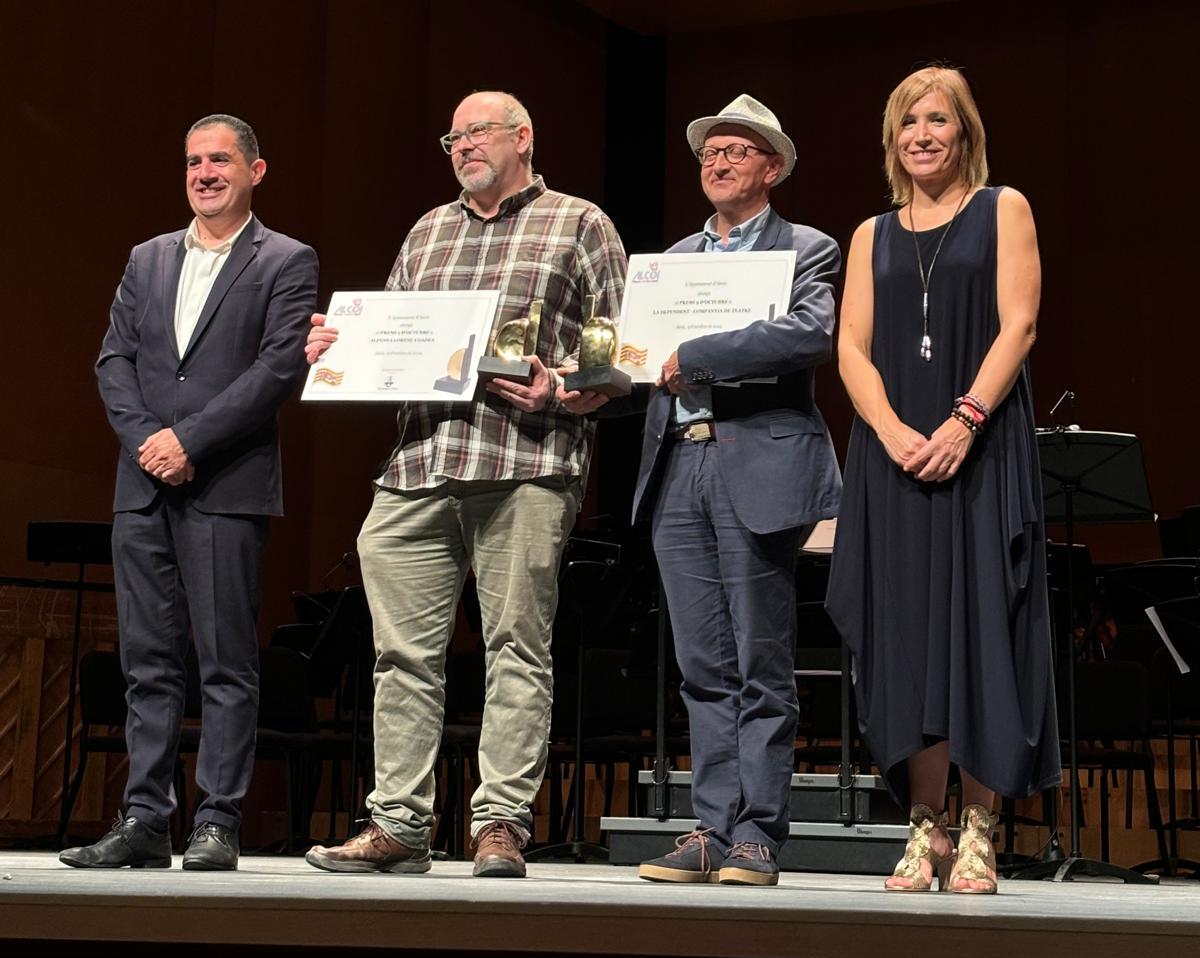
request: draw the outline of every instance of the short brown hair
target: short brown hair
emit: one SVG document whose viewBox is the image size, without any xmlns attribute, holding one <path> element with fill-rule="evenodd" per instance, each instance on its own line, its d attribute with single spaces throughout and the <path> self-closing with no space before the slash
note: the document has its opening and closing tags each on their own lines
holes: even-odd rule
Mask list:
<svg viewBox="0 0 1200 958">
<path fill-rule="evenodd" d="M 970 189 L 986 185 L 988 177 L 985 132 L 979 112 L 967 82 L 959 70 L 944 66 L 934 65 L 916 71 L 905 78 L 890 94 L 884 110 L 882 140 L 885 157 L 885 171 L 890 187 L 893 204 L 901 207 L 912 199 L 912 180 L 901 164 L 897 150 L 897 140 L 902 121 L 914 104 L 932 91 L 941 91 L 948 98 L 959 122 L 960 138 L 959 176 Z"/>
</svg>

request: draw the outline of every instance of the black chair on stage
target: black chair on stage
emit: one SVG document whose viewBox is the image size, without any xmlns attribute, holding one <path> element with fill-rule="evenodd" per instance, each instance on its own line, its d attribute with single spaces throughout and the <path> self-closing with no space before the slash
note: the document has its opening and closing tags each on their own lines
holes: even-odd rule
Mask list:
<svg viewBox="0 0 1200 958">
<path fill-rule="evenodd" d="M 550 783 L 550 844 L 530 850 L 525 857 L 529 861 L 567 858 L 580 862 L 607 859 L 607 849 L 586 841 L 584 825 L 587 768 L 594 757 L 587 754 L 588 713 L 597 699 L 611 697 L 612 690 L 600 687 L 588 672 L 590 638 L 608 630 L 622 604 L 614 594 L 614 573 L 621 559 L 621 546 L 614 542 L 573 537 L 566 544 L 559 576 L 561 628 L 555 628 L 555 635 L 573 643 L 573 650 L 564 649 L 565 642 L 555 641 L 555 699 L 553 707 L 547 771 Z M 572 776 L 565 812 L 560 801 L 559 784 L 562 769 L 569 766 Z"/>
<path fill-rule="evenodd" d="M 1195 667 L 1200 664 L 1200 595 L 1159 602 L 1145 611 L 1161 640 L 1161 646 L 1154 658 L 1154 672 L 1164 705 L 1162 723 L 1156 723 L 1166 740 L 1168 759 L 1168 830 L 1170 838 L 1169 854 L 1138 867 L 1174 874 L 1181 868 L 1191 872 L 1191 878 L 1200 878 L 1200 862 L 1179 857 L 1178 831 L 1200 829 L 1196 800 L 1195 738 L 1200 731 L 1200 678 Z M 1188 735 L 1192 781 L 1191 816 L 1178 818 L 1176 807 L 1175 737 L 1180 733 Z"/>
<path fill-rule="evenodd" d="M 804 765 L 811 772 L 822 766 L 839 766 L 842 760 L 842 738 L 850 723 L 843 721 L 843 708 L 849 705 L 843 690 L 843 675 L 848 679 L 841 639 L 824 609 L 824 602 L 818 600 L 797 603 L 798 637 L 794 668 L 800 712 L 794 761 L 797 769 Z M 857 738 L 854 729 L 850 728 L 850 749 L 854 750 Z M 869 757 L 859 754 L 860 764 L 869 765 Z"/>
<path fill-rule="evenodd" d="M 1076 734 L 1080 741 L 1076 751 L 1078 769 L 1098 770 L 1100 783 L 1100 805 L 1101 861 L 1110 862 L 1109 774 L 1121 771 L 1140 772 L 1144 783 L 1149 822 L 1155 833 L 1160 854 L 1165 861 L 1168 853 L 1166 833 L 1157 794 L 1155 757 L 1151 746 L 1150 678 L 1148 670 L 1139 662 L 1105 660 L 1076 663 Z M 1118 747 L 1117 742 L 1133 742 L 1133 748 Z M 1080 788 L 1077 779 L 1071 787 Z"/>
<path fill-rule="evenodd" d="M 77 565 L 77 578 L 74 584 L 75 605 L 66 694 L 59 823 L 55 838 L 58 848 L 65 846 L 72 801 L 71 772 L 75 727 L 75 710 L 78 692 L 83 595 L 85 591 L 113 591 L 112 585 L 86 582 L 86 566 L 91 565 L 112 565 L 111 537 L 113 524 L 105 522 L 52 521 L 48 522 L 29 522 L 27 526 L 26 557 L 29 562 L 52 564 L 59 563 Z M 27 583 L 36 587 L 55 586 L 59 583 L 46 583 L 35 580 Z"/>
<path fill-rule="evenodd" d="M 606 858 L 608 849 L 585 841 L 584 816 L 588 769 L 595 769 L 597 782 L 603 777 L 603 815 L 612 815 L 619 768 L 627 771 L 626 803 L 628 814 L 635 815 L 642 804 L 638 773 L 660 752 L 675 757 L 688 751 L 686 723 L 666 718 L 665 701 L 662 735 L 651 734 L 658 720 L 656 699 L 659 695 L 660 667 L 665 669 L 665 653 L 658 652 L 653 639 L 661 627 L 655 576 L 648 543 L 576 538 L 570 540 L 563 567 L 561 613 L 554 636 L 556 687 L 548 768 L 550 845 L 532 850 L 527 860 L 567 858 L 579 862 Z M 564 807 L 560 783 L 569 768 L 570 782 Z"/>
<path fill-rule="evenodd" d="M 1144 610 L 1163 601 L 1200 595 L 1200 559 L 1194 558 L 1173 557 L 1123 566 L 1107 570 L 1103 577 L 1105 600 L 1119 627 L 1123 623 L 1146 625 Z"/>
<path fill-rule="evenodd" d="M 353 834 L 361 796 L 368 789 L 372 770 L 370 721 L 373 690 L 369 674 L 373 655 L 370 615 L 363 588 L 358 585 L 312 593 L 295 592 L 292 597 L 298 622 L 276 627 L 270 645 L 295 651 L 305 662 L 306 685 L 304 694 L 315 700 L 332 699 L 331 717 L 315 720 L 315 727 L 308 733 L 303 753 L 305 782 L 312 782 L 306 801 L 311 812 L 324 764 L 330 764 L 329 819 L 327 842 L 334 843 L 338 834 L 337 818 L 339 811 L 347 811 L 347 834 Z M 349 763 L 349 796 L 343 806 L 343 765 Z M 307 840 L 308 818 L 304 818 L 304 836 Z M 332 572 L 342 567 L 349 557 L 344 557 Z"/>
<path fill-rule="evenodd" d="M 1160 517 L 1158 524 L 1163 557 L 1193 557 L 1200 556 L 1200 505 L 1183 508 L 1180 516 L 1171 518 Z"/>
<path fill-rule="evenodd" d="M 1157 707 L 1153 724 L 1154 738 L 1166 740 L 1168 755 L 1173 758 L 1177 739 L 1184 738 L 1187 742 L 1189 772 L 1188 787 L 1189 802 L 1186 815 L 1179 812 L 1175 762 L 1171 760 L 1168 778 L 1168 831 L 1172 838 L 1172 871 L 1182 868 L 1192 872 L 1192 877 L 1200 878 L 1200 862 L 1178 859 L 1177 835 L 1179 831 L 1194 831 L 1200 828 L 1200 798 L 1198 784 L 1197 741 L 1200 736 L 1200 672 L 1193 670 L 1182 674 L 1168 649 L 1160 648 L 1155 654 L 1151 669 L 1153 697 Z"/>
<path fill-rule="evenodd" d="M 319 699 L 333 699 L 332 718 L 317 721 L 316 731 L 308 735 L 298 756 L 308 763 L 301 779 L 311 785 L 305 807 L 311 812 L 324 765 L 329 764 L 329 845 L 342 842 L 336 821 L 340 811 L 347 811 L 347 836 L 355 833 L 354 823 L 363 813 L 362 802 L 373 783 L 373 695 L 372 666 L 374 659 L 371 616 L 362 585 L 292 597 L 299 623 L 277 627 L 271 643 L 296 650 L 308 661 L 309 693 Z M 437 822 L 431 845 L 435 850 L 459 859 L 464 854 L 467 804 L 466 785 L 478 747 L 483 696 L 482 652 L 458 653 L 448 649 L 446 668 L 446 709 L 438 761 L 438 775 L 445 785 L 437 789 L 434 809 Z M 462 608 L 474 633 L 481 630 L 478 603 L 472 579 L 468 579 L 462 593 Z M 350 771 L 349 798 L 344 798 L 343 765 L 348 762 Z"/>
<path fill-rule="evenodd" d="M 306 845 L 320 762 L 326 742 L 319 732 L 315 701 L 311 691 L 313 680 L 310 661 L 294 649 L 272 645 L 259 650 L 260 694 L 255 753 L 257 759 L 279 760 L 284 766 L 287 831 L 282 850 L 290 854 L 300 845 Z"/>
<path fill-rule="evenodd" d="M 273 732 L 268 737 L 270 756 L 285 761 L 288 831 L 283 848 L 290 852 L 298 845 L 310 844 L 309 824 L 320 786 L 324 763 L 330 762 L 334 771 L 330 778 L 330 840 L 334 834 L 334 811 L 341 793 L 341 766 L 351 753 L 351 738 L 340 705 L 347 680 L 345 664 L 326 661 L 320 655 L 314 662 L 314 653 L 322 644 L 324 619 L 336 603 L 336 592 L 320 598 L 301 594 L 292 597 L 311 620 L 277 626 L 273 631 L 268 647 L 259 656 L 278 665 L 286 692 L 272 687 L 269 701 L 260 701 L 260 725 L 269 721 Z M 316 701 L 334 696 L 332 718 L 322 720 L 318 715 Z M 285 741 L 278 733 L 290 733 L 292 739 Z M 328 599 L 328 606 L 321 603 L 322 598 Z M 303 736 L 303 747 L 297 736 Z"/>
<path fill-rule="evenodd" d="M 1196 741 L 1200 730 L 1189 713 L 1178 711 L 1187 698 L 1188 686 L 1186 682 L 1179 686 L 1174 716 L 1168 716 L 1168 690 L 1164 685 L 1169 680 L 1178 683 L 1178 672 L 1173 678 L 1160 659 L 1163 646 L 1144 610 L 1164 602 L 1197 596 L 1200 592 L 1200 559 L 1178 556 L 1112 568 L 1105 572 L 1102 581 L 1102 601 L 1105 615 L 1110 616 L 1116 633 L 1109 657 L 1139 661 L 1151 670 L 1153 714 L 1152 738 L 1165 739 L 1168 734 L 1168 722 L 1173 717 L 1176 721 L 1174 732 L 1188 737 L 1193 809 L 1197 801 Z M 1127 793 L 1126 818 L 1128 828 L 1132 817 L 1132 789 Z M 1174 794 L 1169 816 L 1174 819 Z"/>
<path fill-rule="evenodd" d="M 295 651 L 284 648 L 260 649 L 260 699 L 255 758 L 283 761 L 285 770 L 288 831 L 283 847 L 290 852 L 296 840 L 306 834 L 307 811 L 311 808 L 310 758 L 313 747 L 321 741 L 317 734 L 315 706 L 308 691 L 309 671 L 307 662 Z M 79 674 L 81 719 L 80 760 L 67 797 L 68 816 L 76 804 L 91 754 L 123 754 L 128 751 L 124 732 L 127 713 L 125 697 L 126 684 L 117 652 L 92 650 L 81 659 Z M 189 642 L 186 658 L 187 673 L 184 715 L 179 744 L 179 754 L 195 754 L 199 746 L 202 695 L 194 646 Z M 177 844 L 182 844 L 190 821 L 191 806 L 182 762 L 177 760 L 174 783 L 178 808 L 174 823 Z"/>
<path fill-rule="evenodd" d="M 294 774 L 315 729 L 315 707 L 307 691 L 308 671 L 305 661 L 290 649 L 264 648 L 259 651 L 260 697 L 255 755 L 257 759 L 282 760 L 285 764 L 288 835 L 282 846 L 291 851 L 295 837 L 303 835 L 303 810 L 311 805 L 303 776 Z M 72 805 L 83 777 L 89 752 L 126 753 L 125 729 L 125 682 L 116 652 L 90 652 L 81 663 L 80 690 L 84 729 L 81 739 L 81 764 L 72 787 Z M 199 747 L 201 730 L 202 694 L 195 648 L 189 642 L 186 655 L 187 679 L 183 725 L 179 745 L 179 754 L 195 754 Z M 178 808 L 174 823 L 181 843 L 190 821 L 190 806 L 182 762 L 177 762 L 175 785 Z"/>
<path fill-rule="evenodd" d="M 91 650 L 79 662 L 79 702 L 82 727 L 79 738 L 79 761 L 66 796 L 64 813 L 68 821 L 76 803 L 87 770 L 89 757 L 93 754 L 126 754 L 125 729 L 127 714 L 126 683 L 117 651 Z M 184 713 L 185 720 L 198 719 L 200 714 L 200 690 L 197 664 L 193 647 L 189 643 Z M 185 812 L 188 807 L 186 778 L 182 761 L 177 759 L 174 772 L 174 786 L 179 807 Z M 181 732 L 179 750 L 180 754 L 195 753 L 199 744 L 199 728 L 193 724 L 185 724 Z M 176 844 L 182 848 L 187 824 L 185 814 L 179 814 L 174 822 Z"/>
<path fill-rule="evenodd" d="M 602 817 L 613 815 L 618 770 L 624 768 L 627 772 L 625 797 L 627 814 L 636 814 L 639 804 L 638 773 L 655 753 L 656 741 L 647 731 L 654 726 L 654 663 L 639 659 L 635 651 L 628 648 L 584 648 L 582 666 L 587 685 L 582 707 L 582 768 L 595 768 L 597 780 L 602 779 L 604 790 Z M 576 768 L 575 728 L 556 733 L 550 747 L 548 777 L 552 785 L 550 796 L 551 842 L 566 842 L 577 814 L 576 790 L 581 780 Z M 687 738 L 683 730 L 675 729 L 666 746 L 673 756 L 687 753 Z M 563 729 L 575 711 L 575 695 L 568 689 L 559 709 Z M 564 804 L 557 785 L 565 768 L 570 768 L 570 784 Z M 563 672 L 575 676 L 574 662 L 567 662 Z"/>
<path fill-rule="evenodd" d="M 435 793 L 436 826 L 431 844 L 433 849 L 443 851 L 451 858 L 460 859 L 465 855 L 468 812 L 467 782 L 478 753 L 485 685 L 483 650 L 460 652 L 449 650 L 446 658 L 445 710 L 441 741 L 438 756 L 440 786 Z M 474 589 L 465 589 L 466 605 L 478 607 Z"/>
</svg>

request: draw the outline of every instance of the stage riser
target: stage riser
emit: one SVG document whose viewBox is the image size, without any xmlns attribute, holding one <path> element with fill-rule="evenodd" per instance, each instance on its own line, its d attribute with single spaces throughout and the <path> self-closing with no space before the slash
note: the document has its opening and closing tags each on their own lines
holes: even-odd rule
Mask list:
<svg viewBox="0 0 1200 958">
<path fill-rule="evenodd" d="M 838 786 L 837 776 L 830 774 L 794 774 L 792 778 L 789 806 L 789 820 L 793 822 L 816 822 L 845 823 L 842 805 L 843 790 Z M 893 801 L 878 776 L 860 775 L 855 777 L 851 797 L 853 821 L 860 823 L 907 824 L 907 816 Z M 667 781 L 665 808 L 660 811 L 656 806 L 656 791 L 652 772 L 642 770 L 638 775 L 641 805 L 657 817 L 691 818 L 695 815 L 691 799 L 691 772 L 671 772 Z"/>
<path fill-rule="evenodd" d="M 778 861 L 783 871 L 888 875 L 903 855 L 907 836 L 907 827 L 902 825 L 865 825 L 845 826 L 816 822 L 792 822 L 788 840 L 780 851 Z M 699 823 L 693 818 L 674 818 L 665 820 L 634 818 L 602 818 L 601 825 L 609 840 L 610 862 L 615 865 L 632 865 L 666 854 L 675 849 L 675 839 L 690 832 Z"/>
<path fill-rule="evenodd" d="M 836 788 L 792 789 L 789 802 L 789 821 L 841 822 L 841 792 Z M 855 791 L 852 796 L 854 821 L 905 824 L 905 817 L 886 793 Z M 665 812 L 670 818 L 690 818 L 695 816 L 689 787 L 670 786 L 667 791 L 667 805 Z M 653 786 L 641 788 L 641 808 L 654 809 Z"/>
</svg>

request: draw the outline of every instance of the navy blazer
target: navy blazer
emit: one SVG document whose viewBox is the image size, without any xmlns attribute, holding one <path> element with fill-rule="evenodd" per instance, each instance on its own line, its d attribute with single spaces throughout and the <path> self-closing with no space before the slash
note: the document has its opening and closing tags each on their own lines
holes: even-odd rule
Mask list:
<svg viewBox="0 0 1200 958">
<path fill-rule="evenodd" d="M 312 248 L 267 228 L 254 216 L 235 243 L 213 285 L 183 356 L 179 355 L 175 331 L 176 300 L 185 251 L 185 230 L 159 236 L 133 249 L 110 311 L 110 324 L 95 368 L 109 420 L 121 443 L 113 511 L 134 511 L 150 505 L 164 484 L 139 468 L 137 447 L 161 428 L 171 426 L 195 468 L 195 479 L 181 487 L 200 511 L 219 514 L 282 515 L 282 488 L 276 412 L 306 373 L 304 346 L 317 295 L 318 258 Z"/>
<path fill-rule="evenodd" d="M 840 253 L 835 240 L 809 227 L 788 223 L 771 209 L 755 250 L 795 249 L 797 253 L 789 314 L 769 321 L 760 319 L 741 330 L 705 335 L 679 345 L 677 358 L 685 382 L 712 385 L 718 469 L 730 493 L 737 518 L 754 533 L 767 534 L 835 516 L 840 502 L 841 477 L 830 436 L 814 400 L 814 367 L 831 358 L 834 323 L 834 286 L 840 267 Z M 633 503 L 634 521 L 651 517 L 664 458 L 664 438 L 674 399 L 665 388 L 656 388 L 649 395 L 639 475 Z M 704 251 L 704 233 L 695 233 L 665 251 L 669 254 Z M 779 377 L 775 383 L 745 383 L 734 388 L 716 384 L 760 377 Z"/>
</svg>

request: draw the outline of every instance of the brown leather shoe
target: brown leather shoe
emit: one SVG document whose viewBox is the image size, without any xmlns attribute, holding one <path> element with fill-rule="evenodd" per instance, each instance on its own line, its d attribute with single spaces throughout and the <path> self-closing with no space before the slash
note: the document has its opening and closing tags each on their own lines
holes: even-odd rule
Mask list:
<svg viewBox="0 0 1200 958">
<path fill-rule="evenodd" d="M 523 832 L 515 824 L 504 821 L 492 821 L 482 827 L 472 841 L 476 847 L 473 875 L 477 877 L 526 877 L 526 866 L 520 850 L 526 842 Z"/>
<path fill-rule="evenodd" d="M 412 848 L 387 834 L 377 823 L 371 821 L 361 833 L 340 846 L 329 848 L 318 845 L 310 849 L 305 857 L 308 863 L 320 869 L 338 872 L 378 872 L 423 873 L 430 869 L 430 851 L 426 848 Z"/>
</svg>

